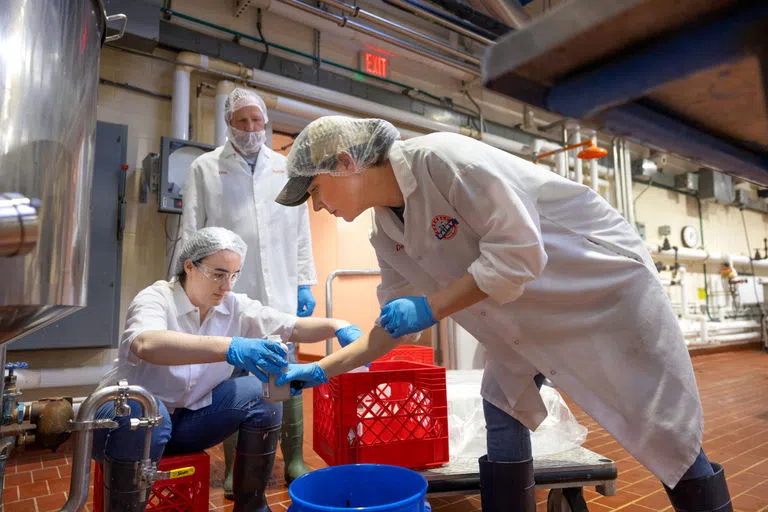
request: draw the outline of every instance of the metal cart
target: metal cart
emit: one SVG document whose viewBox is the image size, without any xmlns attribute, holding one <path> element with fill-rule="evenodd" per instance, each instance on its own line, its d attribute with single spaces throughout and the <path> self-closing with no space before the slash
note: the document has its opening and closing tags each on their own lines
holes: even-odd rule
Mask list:
<svg viewBox="0 0 768 512">
<path fill-rule="evenodd" d="M 583 494 L 583 487 L 594 486 L 597 492 L 606 496 L 612 496 L 616 494 L 617 467 L 613 461 L 582 447 L 578 447 L 570 450 L 536 459 L 534 461 L 536 489 L 549 489 L 547 512 L 584 512 L 588 510 Z M 435 497 L 468 494 L 478 494 L 480 490 L 479 467 L 476 457 L 452 458 L 447 465 L 437 468 L 421 471 L 428 481 L 428 496 Z"/>
</svg>

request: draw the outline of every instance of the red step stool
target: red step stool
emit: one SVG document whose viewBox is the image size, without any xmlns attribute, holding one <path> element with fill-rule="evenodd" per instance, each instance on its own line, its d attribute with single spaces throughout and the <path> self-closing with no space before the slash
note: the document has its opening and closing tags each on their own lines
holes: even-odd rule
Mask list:
<svg viewBox="0 0 768 512">
<path fill-rule="evenodd" d="M 158 480 L 154 484 L 145 510 L 149 511 L 178 512 L 208 512 L 209 505 L 210 459 L 205 451 L 191 454 L 167 456 L 161 459 L 158 465 L 158 471 L 187 470 L 181 471 L 179 475 L 166 480 Z M 93 485 L 94 491 L 93 512 L 103 512 L 103 473 L 101 464 L 96 464 Z"/>
</svg>

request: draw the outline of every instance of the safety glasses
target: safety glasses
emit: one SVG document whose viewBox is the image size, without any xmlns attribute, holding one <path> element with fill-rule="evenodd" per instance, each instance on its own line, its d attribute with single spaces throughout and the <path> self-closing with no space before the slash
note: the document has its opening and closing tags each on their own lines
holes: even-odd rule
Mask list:
<svg viewBox="0 0 768 512">
<path fill-rule="evenodd" d="M 234 286 L 240 275 L 240 271 L 234 272 L 232 273 L 211 268 L 200 262 L 195 262 L 194 264 L 207 278 L 216 282 L 220 285 L 225 285 L 228 283 Z"/>
</svg>

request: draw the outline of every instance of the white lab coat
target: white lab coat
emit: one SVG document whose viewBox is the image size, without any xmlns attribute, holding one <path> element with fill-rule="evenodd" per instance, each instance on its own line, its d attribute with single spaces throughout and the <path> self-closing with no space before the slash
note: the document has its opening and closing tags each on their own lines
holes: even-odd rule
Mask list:
<svg viewBox="0 0 768 512">
<path fill-rule="evenodd" d="M 260 150 L 253 175 L 249 165 L 228 141 L 222 146 L 197 158 L 190 167 L 184 187 L 183 202 L 183 229 L 185 238 L 201 227 L 217 226 L 229 229 L 240 235 L 248 246 L 247 255 L 234 291 L 243 293 L 285 313 L 296 314 L 298 286 L 316 284 L 316 273 L 313 260 L 307 204 L 297 207 L 285 207 L 275 202 L 275 198 L 287 181 L 285 157 L 266 147 Z"/>
<path fill-rule="evenodd" d="M 378 296 L 381 303 L 406 294 L 431 294 L 469 272 L 489 298 L 451 316 L 481 343 L 488 353 L 481 395 L 534 430 L 548 414 L 532 378 L 540 370 L 667 485 L 674 486 L 700 452 L 703 428 L 702 410 L 690 359 L 681 332 L 650 257 L 635 229 L 594 191 L 505 152 L 461 135 L 438 133 L 396 142 L 388 155 L 405 199 L 405 224 L 388 208 L 377 208 L 371 238 L 383 274 Z"/>
<path fill-rule="evenodd" d="M 138 293 L 129 306 L 124 331 L 121 338 L 117 360 L 113 368 L 102 380 L 99 387 L 116 384 L 119 380 L 126 379 L 129 383 L 143 386 L 167 406 L 170 412 L 179 407 L 195 410 L 211 405 L 213 389 L 232 375 L 233 367 L 226 362 L 178 365 L 156 365 L 140 359 L 129 350 L 133 342 L 143 332 L 168 330 L 182 333 L 215 336 L 263 338 L 270 334 L 278 335 L 284 340 L 288 340 L 293 332 L 296 317 L 265 306 L 243 294 L 228 293 L 220 304 L 212 308 L 201 324 L 199 309 L 192 304 L 180 283 L 175 281 L 158 281 Z"/>
</svg>

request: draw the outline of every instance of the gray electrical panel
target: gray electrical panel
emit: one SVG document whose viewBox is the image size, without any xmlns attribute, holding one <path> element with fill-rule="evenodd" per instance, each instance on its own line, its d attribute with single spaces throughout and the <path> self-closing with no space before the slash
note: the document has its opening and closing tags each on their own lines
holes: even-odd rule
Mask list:
<svg viewBox="0 0 768 512">
<path fill-rule="evenodd" d="M 709 169 L 701 169 L 699 172 L 699 199 L 711 201 L 723 204 L 732 204 L 735 200 L 735 191 L 733 181 L 731 176 Z"/>
</svg>

